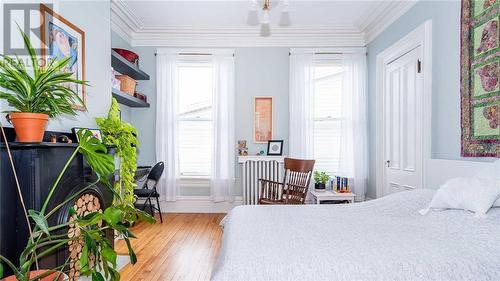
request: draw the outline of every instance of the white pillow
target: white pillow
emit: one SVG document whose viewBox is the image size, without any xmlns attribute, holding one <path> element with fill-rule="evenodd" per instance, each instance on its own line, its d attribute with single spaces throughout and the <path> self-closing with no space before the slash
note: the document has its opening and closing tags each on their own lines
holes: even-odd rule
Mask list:
<svg viewBox="0 0 500 281">
<path fill-rule="evenodd" d="M 461 177 L 448 180 L 445 184 L 441 186 L 434 196 L 430 204 L 428 209 L 418 211 L 423 215 L 427 214 L 429 210 L 458 209 L 466 210 L 474 212 L 476 217 L 483 217 L 500 195 L 500 188 L 494 180 L 476 177 L 468 178 Z"/>
<path fill-rule="evenodd" d="M 486 169 L 482 170 L 482 171 L 477 173 L 476 177 L 487 179 L 491 179 L 495 181 L 498 186 L 500 186 L 500 159 L 499 159 L 494 162 Z M 492 207 L 500 207 L 500 195 L 499 197 L 494 203 Z"/>
</svg>

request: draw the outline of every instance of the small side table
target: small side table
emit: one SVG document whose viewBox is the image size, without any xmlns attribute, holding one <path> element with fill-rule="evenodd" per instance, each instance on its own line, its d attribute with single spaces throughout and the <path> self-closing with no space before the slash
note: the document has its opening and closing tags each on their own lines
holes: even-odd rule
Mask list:
<svg viewBox="0 0 500 281">
<path fill-rule="evenodd" d="M 321 201 L 349 201 L 349 203 L 354 203 L 354 201 L 356 194 L 352 193 L 353 192 L 347 193 L 341 193 L 330 190 L 322 191 L 317 191 L 313 190 L 308 192 L 312 195 L 316 204 L 321 204 Z"/>
</svg>

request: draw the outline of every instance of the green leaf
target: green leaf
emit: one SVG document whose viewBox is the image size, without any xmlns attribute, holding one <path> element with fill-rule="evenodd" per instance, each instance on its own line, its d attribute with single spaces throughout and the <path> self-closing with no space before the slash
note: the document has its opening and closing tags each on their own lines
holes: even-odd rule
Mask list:
<svg viewBox="0 0 500 281">
<path fill-rule="evenodd" d="M 97 272 L 93 272 L 92 275 L 92 281 L 105 281 L 105 280 L 101 273 Z"/>
<path fill-rule="evenodd" d="M 116 264 L 117 254 L 111 247 L 103 247 L 101 251 L 101 254 L 106 261 L 111 262 L 111 263 L 115 269 L 116 268 Z"/>
<path fill-rule="evenodd" d="M 109 179 L 110 175 L 114 172 L 114 160 L 113 156 L 108 154 L 106 146 L 102 142 L 95 138 L 89 130 L 85 129 L 80 129 L 77 133 L 78 135 L 79 143 L 78 150 L 82 153 L 94 172 L 98 175 L 101 180 L 106 183 L 109 183 Z"/>
<path fill-rule="evenodd" d="M 144 221 L 148 223 L 152 224 L 156 223 L 156 219 L 150 215 L 150 214 L 138 209 L 136 209 L 136 214 L 137 214 L 140 221 Z"/>
<path fill-rule="evenodd" d="M 104 212 L 104 218 L 109 224 L 114 225 L 118 224 L 121 220 L 122 216 L 122 210 L 119 209 L 114 207 L 108 207 Z"/>
<path fill-rule="evenodd" d="M 72 205 L 71 207 L 70 207 L 68 212 L 70 217 L 74 215 L 77 215 L 77 213 Z"/>
<path fill-rule="evenodd" d="M 120 280 L 120 276 L 119 272 L 112 268 L 109 268 L 109 271 L 111 275 L 111 279 L 109 280 L 114 281 L 118 281 Z"/>
<path fill-rule="evenodd" d="M 48 235 L 50 235 L 48 228 L 48 224 L 47 221 L 44 216 L 34 210 L 30 209 L 31 210 L 28 210 L 29 217 L 31 217 L 35 223 L 40 229 L 43 232 Z"/>
<path fill-rule="evenodd" d="M 4 268 L 1 262 L 0 265 L 0 278 L 2 278 L 4 273 Z"/>
<path fill-rule="evenodd" d="M 82 250 L 82 254 L 80 258 L 80 269 L 82 273 L 84 273 L 88 272 L 89 268 L 88 267 L 89 263 L 88 258 L 88 251 L 89 249 L 87 243 L 85 243 L 83 248 Z"/>
<path fill-rule="evenodd" d="M 132 247 L 129 239 L 128 238 L 124 238 L 124 239 L 126 242 L 126 243 L 128 250 L 131 263 L 131 264 L 135 264 L 137 262 L 137 258 L 135 253 Z"/>
</svg>

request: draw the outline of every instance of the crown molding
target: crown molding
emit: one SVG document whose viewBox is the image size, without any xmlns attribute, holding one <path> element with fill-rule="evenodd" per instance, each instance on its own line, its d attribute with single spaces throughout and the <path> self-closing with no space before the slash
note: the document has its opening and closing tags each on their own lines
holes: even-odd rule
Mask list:
<svg viewBox="0 0 500 281">
<path fill-rule="evenodd" d="M 125 3 L 121 0 L 111 0 L 111 29 L 119 35 L 130 44 L 134 35 L 135 31 L 139 29 L 141 25 L 141 21 L 128 9 Z"/>
<path fill-rule="evenodd" d="M 148 46 L 171 47 L 179 46 L 186 47 L 242 47 L 253 46 L 257 47 L 272 46 L 302 47 L 313 46 L 336 46 L 340 47 L 359 46 L 365 46 L 364 34 L 360 32 L 356 28 L 343 26 L 335 27 L 271 27 L 271 36 L 266 37 L 260 36 L 260 27 L 249 27 L 245 26 L 237 27 L 179 27 L 158 28 L 145 27 L 134 33 L 133 37 L 130 43 L 134 46 Z"/>
<path fill-rule="evenodd" d="M 416 4 L 418 0 L 406 0 L 402 1 L 387 1 L 383 2 L 374 9 L 361 18 L 363 19 L 355 25 L 365 34 L 365 40 L 367 44 L 372 41 L 388 27 L 404 14 Z"/>
<path fill-rule="evenodd" d="M 111 29 L 133 46 L 180 47 L 262 47 L 275 46 L 298 47 L 355 47 L 364 46 L 375 38 L 398 18 L 408 11 L 416 2 L 416 0 L 404 1 L 385 1 L 365 15 L 353 26 L 340 25 L 336 26 L 299 26 L 287 27 L 271 26 L 271 36 L 266 37 L 260 36 L 260 27 L 250 26 L 231 27 L 221 26 L 175 26 L 165 27 L 144 25 L 142 21 L 129 9 L 123 0 L 111 0 Z"/>
</svg>

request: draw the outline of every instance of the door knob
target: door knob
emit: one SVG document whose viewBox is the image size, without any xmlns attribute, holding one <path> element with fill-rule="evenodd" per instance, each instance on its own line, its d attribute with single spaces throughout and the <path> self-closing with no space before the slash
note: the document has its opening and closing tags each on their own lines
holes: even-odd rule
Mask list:
<svg viewBox="0 0 500 281">
<path fill-rule="evenodd" d="M 386 163 L 386 164 L 388 168 L 390 164 L 390 160 L 387 160 Z"/>
</svg>

